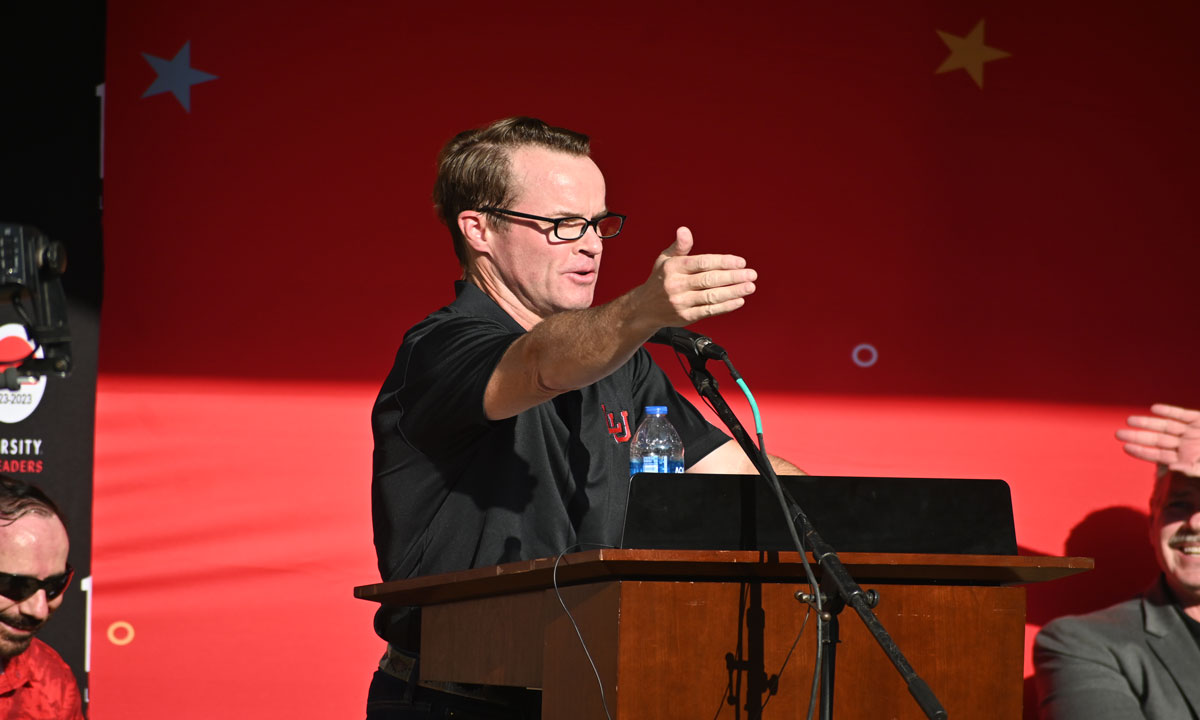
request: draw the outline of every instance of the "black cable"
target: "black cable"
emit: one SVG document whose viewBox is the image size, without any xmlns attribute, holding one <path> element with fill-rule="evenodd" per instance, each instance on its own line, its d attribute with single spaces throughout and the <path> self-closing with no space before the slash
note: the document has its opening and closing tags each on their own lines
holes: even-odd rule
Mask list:
<svg viewBox="0 0 1200 720">
<path fill-rule="evenodd" d="M 781 483 L 765 450 L 765 438 L 762 432 L 757 431 L 759 462 L 754 464 L 760 468 L 786 519 L 785 525 L 799 554 L 815 606 L 817 616 L 818 628 L 826 621 L 820 588 L 799 535 L 791 509 L 795 502 L 789 502 Z M 810 692 L 810 699 L 807 719 L 812 720 L 815 713 L 823 650 L 820 640 L 821 633 L 818 632 L 814 661 L 814 672 Z M 722 361 L 731 375 L 736 381 L 742 379 L 728 355 Z M 736 416 L 730 407 L 729 414 Z M 753 441 L 748 443 L 753 447 Z"/>
<path fill-rule="evenodd" d="M 769 476 L 769 485 L 774 492 L 787 520 L 786 525 L 800 554 L 801 560 L 808 579 L 812 597 L 816 606 L 818 628 L 826 622 L 821 591 L 795 527 L 795 521 L 783 493 L 781 484 L 764 451 L 763 462 Z M 815 714 L 823 652 L 819 631 L 815 652 L 813 678 L 810 691 L 810 699 L 807 720 L 812 720 Z M 761 446 L 763 434 L 758 432 Z"/>
<path fill-rule="evenodd" d="M 812 613 L 811 605 L 806 611 L 802 625 L 788 652 L 785 657 L 779 671 L 776 675 L 777 683 L 785 670 L 790 658 L 803 634 Z M 771 698 L 776 693 L 771 693 L 761 706 L 760 710 L 765 709 Z M 811 712 L 812 698 L 816 693 L 816 688 L 814 687 L 810 696 L 810 714 Z M 818 637 L 818 645 L 820 640 Z"/>
<path fill-rule="evenodd" d="M 552 582 L 556 596 L 558 600 L 574 629 L 582 648 L 595 676 L 597 683 L 605 715 L 608 720 L 612 719 L 607 703 L 602 679 L 577 623 L 567 606 L 561 594 L 557 579 L 557 571 L 561 560 L 566 554 L 574 549 L 582 549 L 586 546 L 598 548 L 611 548 L 615 546 L 589 543 L 582 543 L 566 547 L 556 556 L 552 574 Z"/>
<path fill-rule="evenodd" d="M 776 473 L 765 450 L 765 440 L 762 432 L 757 432 L 759 462 L 755 463 L 754 458 L 750 458 L 752 463 L 759 468 L 776 498 L 786 520 L 785 525 L 799 554 L 815 606 L 819 629 L 826 621 L 820 588 L 800 538 L 788 500 Z M 807 719 L 812 720 L 815 713 L 823 650 L 819 632 L 814 661 L 814 668 Z M 727 355 L 722 361 L 735 381 L 743 379 Z M 676 357 L 681 367 L 691 378 L 691 374 L 683 364 L 683 354 L 676 349 Z M 701 395 L 706 404 L 714 413 L 719 415 L 709 399 Z M 696 358 L 697 369 L 701 368 L 706 361 L 702 358 Z M 754 448 L 754 442 L 747 437 L 748 444 Z M 729 407 L 729 412 L 736 420 L 736 415 Z"/>
<path fill-rule="evenodd" d="M 822 643 L 818 632 L 814 662 L 813 676 L 810 689 L 809 709 L 806 717 L 811 720 L 815 712 L 819 685 L 821 662 L 823 654 Z M 816 604 L 818 628 L 825 621 L 822 609 L 822 600 L 819 586 L 812 586 L 812 576 L 810 576 L 810 588 Z M 764 433 L 757 433 L 760 450 L 766 458 Z M 806 569 L 812 572 L 808 565 L 806 554 L 801 549 L 801 556 Z M 806 625 L 813 606 L 810 604 L 805 616 L 804 625 Z M 787 514 L 794 528 L 794 521 L 789 510 Z M 789 649 L 789 658 L 791 653 Z"/>
</svg>

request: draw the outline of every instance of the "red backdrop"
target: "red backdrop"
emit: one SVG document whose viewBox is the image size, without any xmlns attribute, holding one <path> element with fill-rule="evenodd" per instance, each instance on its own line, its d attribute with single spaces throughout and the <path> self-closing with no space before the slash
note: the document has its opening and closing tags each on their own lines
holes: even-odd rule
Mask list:
<svg viewBox="0 0 1200 720">
<path fill-rule="evenodd" d="M 383 647 L 370 630 L 371 605 L 351 599 L 350 587 L 376 580 L 368 508 L 371 402 L 405 328 L 450 298 L 458 267 L 429 200 L 436 151 L 456 131 L 512 114 L 531 114 L 593 135 L 593 155 L 607 176 L 609 207 L 631 216 L 625 233 L 606 247 L 601 300 L 640 282 L 679 224 L 693 228 L 700 251 L 742 253 L 760 273 L 759 290 L 741 312 L 696 326 L 726 346 L 761 403 L 770 448 L 817 474 L 1001 477 L 1012 485 L 1019 541 L 1027 552 L 1095 556 L 1095 573 L 1030 591 L 1029 634 L 1053 615 L 1098 607 L 1136 592 L 1152 574 L 1143 525 L 1151 469 L 1123 457 L 1111 434 L 1127 414 L 1158 400 L 1199 406 L 1193 315 L 1197 181 L 1196 6 L 1166 1 L 1109 9 L 1086 3 L 925 2 L 846 9 L 825 3 L 767 3 L 735 11 L 724 3 L 566 5 L 463 2 L 438 6 L 341 2 L 175 4 L 109 0 L 105 137 L 105 286 L 97 424 L 92 695 L 94 718 L 206 718 L 230 706 L 248 715 L 318 718 L 360 714 L 371 669 Z M 160 93 L 161 67 L 187 47 L 190 69 L 216 77 Z M 985 47 L 951 50 L 982 23 Z"/>
</svg>

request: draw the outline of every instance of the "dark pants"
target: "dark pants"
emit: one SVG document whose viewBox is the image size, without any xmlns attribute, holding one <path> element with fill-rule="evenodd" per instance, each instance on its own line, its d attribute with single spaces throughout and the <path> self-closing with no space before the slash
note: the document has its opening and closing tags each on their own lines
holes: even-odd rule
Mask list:
<svg viewBox="0 0 1200 720">
<path fill-rule="evenodd" d="M 478 720 L 538 720 L 540 716 L 540 695 L 532 690 L 517 696 L 513 708 L 419 686 L 413 687 L 410 697 L 408 683 L 377 669 L 371 683 L 367 703 L 367 720 L 425 720 L 429 719 Z"/>
</svg>

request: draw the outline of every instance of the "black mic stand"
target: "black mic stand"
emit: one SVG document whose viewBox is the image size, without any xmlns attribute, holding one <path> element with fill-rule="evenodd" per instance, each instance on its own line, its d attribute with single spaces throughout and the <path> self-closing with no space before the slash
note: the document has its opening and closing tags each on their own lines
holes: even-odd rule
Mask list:
<svg viewBox="0 0 1200 720">
<path fill-rule="evenodd" d="M 818 591 L 826 600 L 818 615 L 818 640 L 824 647 L 821 663 L 820 716 L 822 720 L 832 720 L 833 693 L 836 655 L 835 647 L 839 639 L 838 615 L 846 604 L 853 607 L 876 641 L 905 681 L 910 693 L 929 720 L 946 720 L 948 715 L 930 688 L 914 671 L 872 610 L 879 600 L 875 590 L 864 592 L 847 572 L 833 549 L 823 540 L 793 497 L 779 481 L 768 459 L 755 444 L 719 392 L 717 382 L 706 368 L 706 359 L 694 353 L 687 353 L 691 367 L 689 376 L 697 392 L 708 401 L 776 495 L 788 518 L 788 524 L 798 551 L 803 554 L 803 546 L 799 544 L 795 526 L 801 526 L 806 544 L 812 548 L 814 558 L 824 571 Z M 803 592 L 797 592 L 797 599 L 817 607 L 816 599 Z M 725 362 L 734 377 L 738 377 L 727 358 Z"/>
</svg>

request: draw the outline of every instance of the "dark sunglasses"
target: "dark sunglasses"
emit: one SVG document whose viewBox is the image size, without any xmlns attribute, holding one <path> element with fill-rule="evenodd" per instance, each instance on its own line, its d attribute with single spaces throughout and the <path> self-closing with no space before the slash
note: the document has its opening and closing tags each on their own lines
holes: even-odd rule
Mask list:
<svg viewBox="0 0 1200 720">
<path fill-rule="evenodd" d="M 61 595 L 69 585 L 73 577 L 74 570 L 68 562 L 65 572 L 42 579 L 29 576 L 4 573 L 0 572 L 0 595 L 15 602 L 21 602 L 32 596 L 39 590 L 45 590 L 47 600 L 53 600 Z"/>
</svg>

